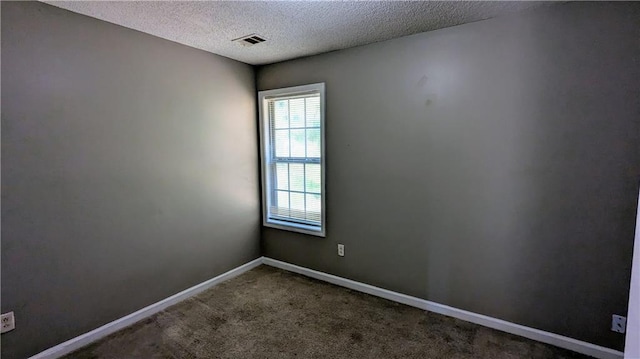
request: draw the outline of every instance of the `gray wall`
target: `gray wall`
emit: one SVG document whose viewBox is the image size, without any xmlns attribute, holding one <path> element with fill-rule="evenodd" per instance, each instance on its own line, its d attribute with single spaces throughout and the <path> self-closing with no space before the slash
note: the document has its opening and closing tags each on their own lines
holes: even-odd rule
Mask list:
<svg viewBox="0 0 640 359">
<path fill-rule="evenodd" d="M 569 3 L 517 16 L 495 19 L 263 67 L 256 73 L 260 90 L 326 81 L 327 239 L 263 228 L 263 252 L 267 256 L 448 305 L 621 350 L 625 335 L 610 332 L 611 313 L 626 315 L 640 163 L 640 3 Z M 346 258 L 336 256 L 336 243 L 345 243 Z"/>
<path fill-rule="evenodd" d="M 2 1 L 2 311 L 15 310 L 17 329 L 2 336 L 2 358 L 23 358 L 130 313 L 247 262 L 259 256 L 259 201 L 254 72 L 251 66 L 40 3 Z"/>
</svg>

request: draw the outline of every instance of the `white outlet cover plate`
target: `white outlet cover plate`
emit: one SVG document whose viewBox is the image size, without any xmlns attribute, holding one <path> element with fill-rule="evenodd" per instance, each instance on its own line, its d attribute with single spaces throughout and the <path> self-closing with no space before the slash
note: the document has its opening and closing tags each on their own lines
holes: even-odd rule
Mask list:
<svg viewBox="0 0 640 359">
<path fill-rule="evenodd" d="M 0 333 L 4 333 L 12 330 L 15 329 L 15 320 L 14 313 L 12 312 L 7 312 L 9 313 L 5 313 L 0 316 L 0 322 L 1 324 Z"/>
<path fill-rule="evenodd" d="M 611 330 L 615 332 L 621 333 L 625 333 L 626 327 L 626 317 L 625 317 L 618 315 L 612 315 L 612 326 Z"/>
</svg>

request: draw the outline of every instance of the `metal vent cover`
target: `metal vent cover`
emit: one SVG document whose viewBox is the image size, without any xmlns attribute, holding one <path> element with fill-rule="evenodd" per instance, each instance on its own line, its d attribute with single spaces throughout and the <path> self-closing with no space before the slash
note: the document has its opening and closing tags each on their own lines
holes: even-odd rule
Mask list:
<svg viewBox="0 0 640 359">
<path fill-rule="evenodd" d="M 266 41 L 267 40 L 263 37 L 259 35 L 255 34 L 251 34 L 251 35 L 244 36 L 233 40 L 231 41 L 236 42 L 241 44 L 244 46 L 252 46 Z"/>
</svg>

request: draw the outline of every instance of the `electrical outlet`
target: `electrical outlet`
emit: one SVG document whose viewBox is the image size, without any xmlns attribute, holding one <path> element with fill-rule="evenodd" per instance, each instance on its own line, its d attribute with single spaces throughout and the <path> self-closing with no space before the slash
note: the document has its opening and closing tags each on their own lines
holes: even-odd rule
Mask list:
<svg viewBox="0 0 640 359">
<path fill-rule="evenodd" d="M 344 257 L 342 256 L 346 255 L 344 253 L 344 245 L 342 244 L 338 244 L 338 256 Z"/>
<path fill-rule="evenodd" d="M 12 330 L 15 329 L 15 321 L 14 314 L 13 312 L 9 312 L 4 314 L 3 313 L 0 317 L 1 327 L 0 333 L 4 333 Z"/>
<path fill-rule="evenodd" d="M 618 315 L 613 315 L 612 318 L 612 325 L 611 329 L 613 332 L 624 333 L 625 333 L 626 329 L 626 317 L 625 317 Z"/>
</svg>

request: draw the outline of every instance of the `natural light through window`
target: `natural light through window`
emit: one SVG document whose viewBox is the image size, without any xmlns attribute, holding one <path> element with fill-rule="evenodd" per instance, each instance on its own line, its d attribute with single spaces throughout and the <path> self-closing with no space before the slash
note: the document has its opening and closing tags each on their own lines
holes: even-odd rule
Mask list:
<svg viewBox="0 0 640 359">
<path fill-rule="evenodd" d="M 324 158 L 323 154 L 324 138 L 324 83 L 259 92 L 261 127 L 263 183 L 264 225 L 277 228 L 324 236 Z"/>
</svg>

